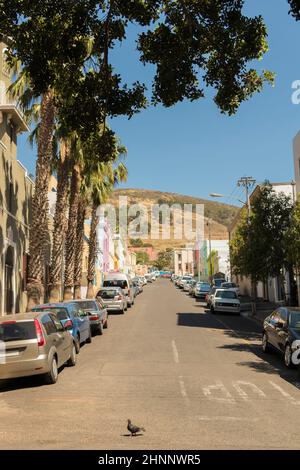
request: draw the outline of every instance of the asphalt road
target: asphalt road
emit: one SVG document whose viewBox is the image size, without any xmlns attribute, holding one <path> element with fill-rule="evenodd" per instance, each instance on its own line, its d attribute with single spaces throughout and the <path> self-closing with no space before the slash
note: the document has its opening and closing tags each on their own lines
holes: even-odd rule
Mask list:
<svg viewBox="0 0 300 470">
<path fill-rule="evenodd" d="M 124 315 L 110 315 L 108 328 L 102 337 L 95 337 L 91 345 L 83 346 L 76 367 L 62 370 L 57 384 L 45 387 L 38 378 L 15 380 L 2 385 L 0 396 L 0 449 L 245 449 L 300 448 L 300 386 L 296 372 L 286 370 L 280 358 L 273 354 L 264 356 L 260 347 L 260 327 L 251 320 L 236 316 L 206 313 L 204 306 L 177 289 L 167 280 L 161 279 L 145 287 L 144 293 L 137 298 L 136 305 Z M 146 433 L 131 438 L 126 430 L 127 418 L 146 428 Z"/>
</svg>

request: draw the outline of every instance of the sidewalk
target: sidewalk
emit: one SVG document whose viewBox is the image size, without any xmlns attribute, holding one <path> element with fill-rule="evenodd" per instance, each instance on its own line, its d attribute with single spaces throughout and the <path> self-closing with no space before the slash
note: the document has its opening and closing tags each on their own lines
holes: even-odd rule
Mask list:
<svg viewBox="0 0 300 470">
<path fill-rule="evenodd" d="M 241 306 L 241 315 L 248 318 L 252 319 L 257 322 L 261 324 L 264 322 L 265 318 L 271 314 L 280 304 L 272 302 L 267 302 L 258 300 L 255 305 L 255 312 L 253 312 L 253 298 L 246 296 L 240 296 Z"/>
</svg>

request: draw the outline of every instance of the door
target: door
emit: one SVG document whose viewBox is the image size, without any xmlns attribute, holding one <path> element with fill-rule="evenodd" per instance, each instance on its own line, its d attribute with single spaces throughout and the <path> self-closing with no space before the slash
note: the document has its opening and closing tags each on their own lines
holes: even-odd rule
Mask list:
<svg viewBox="0 0 300 470">
<path fill-rule="evenodd" d="M 59 367 L 65 363 L 69 359 L 71 350 L 71 337 L 69 333 L 64 328 L 62 324 L 54 314 L 50 314 L 56 330 L 53 336 L 53 342 L 56 347 L 58 354 L 58 365 Z"/>
<path fill-rule="evenodd" d="M 269 343 L 273 346 L 277 348 L 278 346 L 277 334 L 276 327 L 277 324 L 280 319 L 279 311 L 277 310 L 272 313 L 267 323 L 266 331 L 267 333 Z"/>
<path fill-rule="evenodd" d="M 281 351 L 284 353 L 285 349 L 286 342 L 288 335 L 287 326 L 288 314 L 286 309 L 284 308 L 280 308 L 279 311 L 279 320 L 280 324 L 276 327 L 276 339 L 277 343 L 276 347 Z"/>
</svg>

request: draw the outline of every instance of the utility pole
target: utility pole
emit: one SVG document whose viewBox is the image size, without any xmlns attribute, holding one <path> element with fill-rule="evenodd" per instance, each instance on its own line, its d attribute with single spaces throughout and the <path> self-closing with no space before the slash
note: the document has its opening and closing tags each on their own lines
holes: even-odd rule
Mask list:
<svg viewBox="0 0 300 470">
<path fill-rule="evenodd" d="M 211 224 L 212 220 L 210 217 L 207 222 L 208 229 L 209 241 L 209 251 L 210 269 L 210 274 L 209 279 L 211 284 L 212 283 L 213 275 L 212 259 L 211 252 L 212 254 L 211 245 Z"/>
<path fill-rule="evenodd" d="M 251 177 L 242 177 L 238 180 L 237 184 L 238 186 L 242 186 L 245 188 L 246 200 L 247 207 L 248 213 L 248 222 L 250 218 L 250 201 L 249 188 L 255 184 L 256 180 Z"/>
</svg>

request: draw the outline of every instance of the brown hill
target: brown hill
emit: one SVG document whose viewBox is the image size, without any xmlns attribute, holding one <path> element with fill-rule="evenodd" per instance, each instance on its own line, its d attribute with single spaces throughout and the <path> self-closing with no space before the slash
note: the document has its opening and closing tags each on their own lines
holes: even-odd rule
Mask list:
<svg viewBox="0 0 300 470">
<path fill-rule="evenodd" d="M 152 204 L 180 204 L 183 208 L 183 204 L 204 204 L 204 211 L 205 221 L 209 218 L 212 218 L 211 229 L 211 239 L 228 239 L 228 234 L 227 227 L 233 219 L 239 209 L 238 207 L 222 203 L 184 195 L 173 193 L 149 190 L 141 189 L 116 189 L 112 196 L 110 201 L 118 208 L 118 200 L 119 196 L 127 196 L 128 205 L 139 204 L 143 204 L 149 210 Z M 185 245 L 189 241 L 184 239 L 180 240 L 176 240 L 172 238 L 172 229 L 171 232 L 171 240 L 153 240 L 151 239 L 143 240 L 144 243 L 151 243 L 156 250 L 161 250 L 169 247 L 174 248 L 178 248 Z M 208 228 L 205 222 L 205 238 L 208 238 Z M 192 219 L 195 220 L 195 214 Z"/>
</svg>

